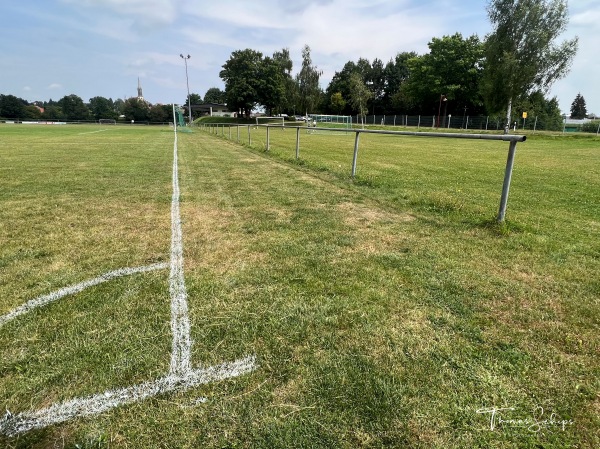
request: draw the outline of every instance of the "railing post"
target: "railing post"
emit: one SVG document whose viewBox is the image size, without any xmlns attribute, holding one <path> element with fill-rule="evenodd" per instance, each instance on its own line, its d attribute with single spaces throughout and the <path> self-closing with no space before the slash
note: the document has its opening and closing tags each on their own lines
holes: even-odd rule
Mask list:
<svg viewBox="0 0 600 449">
<path fill-rule="evenodd" d="M 508 155 L 502 192 L 497 220 L 500 224 L 504 221 L 505 217 L 508 197 L 512 174 L 517 142 L 512 140 L 510 143 Z"/>
<path fill-rule="evenodd" d="M 359 141 L 360 131 L 357 130 L 356 133 L 355 139 L 354 152 L 352 166 L 352 172 L 351 177 L 354 178 L 356 173 L 357 159 L 358 155 Z"/>
<path fill-rule="evenodd" d="M 296 127 L 296 159 L 299 159 L 299 152 L 300 134 L 300 127 Z"/>
<path fill-rule="evenodd" d="M 270 127 L 269 125 L 266 125 L 266 150 L 268 153 L 269 149 L 269 144 L 270 144 L 269 140 L 270 134 L 269 135 Z"/>
</svg>

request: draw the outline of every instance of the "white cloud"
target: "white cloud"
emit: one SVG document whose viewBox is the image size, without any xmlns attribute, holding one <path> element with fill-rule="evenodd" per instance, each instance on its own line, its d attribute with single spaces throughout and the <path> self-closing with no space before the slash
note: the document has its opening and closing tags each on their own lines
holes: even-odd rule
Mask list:
<svg viewBox="0 0 600 449">
<path fill-rule="evenodd" d="M 33 89 L 29 86 L 24 86 L 23 89 L 23 91 L 29 92 Z"/>
<path fill-rule="evenodd" d="M 63 88 L 63 86 L 61 84 L 57 83 L 53 83 L 46 87 L 50 90 L 59 90 Z"/>
<path fill-rule="evenodd" d="M 177 19 L 179 6 L 180 2 L 173 0 L 62 0 L 63 3 L 75 5 L 80 8 L 86 8 L 99 10 L 103 13 L 107 13 L 112 16 L 124 16 L 132 19 L 134 24 L 143 28 L 147 28 L 159 25 L 170 25 Z"/>
</svg>

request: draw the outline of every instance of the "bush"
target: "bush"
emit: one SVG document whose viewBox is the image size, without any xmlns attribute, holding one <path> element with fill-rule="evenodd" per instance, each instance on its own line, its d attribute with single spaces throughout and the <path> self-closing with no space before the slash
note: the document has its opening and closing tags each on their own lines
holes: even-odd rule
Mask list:
<svg viewBox="0 0 600 449">
<path fill-rule="evenodd" d="M 585 123 L 581 126 L 581 131 L 584 132 L 593 133 L 597 133 L 600 125 L 600 120 L 596 120 L 598 121 L 593 121 Z"/>
</svg>

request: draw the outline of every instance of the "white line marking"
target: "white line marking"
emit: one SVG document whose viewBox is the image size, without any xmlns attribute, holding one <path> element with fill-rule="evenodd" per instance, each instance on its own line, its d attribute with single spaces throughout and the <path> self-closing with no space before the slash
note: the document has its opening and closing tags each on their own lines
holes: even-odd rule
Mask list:
<svg viewBox="0 0 600 449">
<path fill-rule="evenodd" d="M 173 374 L 148 382 L 120 389 L 112 390 L 88 397 L 75 399 L 62 403 L 58 403 L 46 408 L 31 412 L 26 412 L 13 415 L 9 412 L 0 420 L 0 432 L 10 437 L 23 432 L 56 424 L 78 417 L 92 416 L 109 410 L 120 405 L 133 403 L 159 394 L 183 390 L 196 386 L 239 376 L 253 371 L 256 367 L 255 358 L 251 356 L 232 362 L 197 370 L 191 370 L 181 376 Z"/>
<path fill-rule="evenodd" d="M 171 325 L 173 337 L 170 371 L 167 376 L 148 382 L 83 398 L 77 398 L 36 411 L 24 412 L 14 415 L 7 411 L 5 417 L 0 420 L 0 432 L 9 436 L 69 420 L 77 417 L 90 416 L 104 412 L 121 405 L 138 401 L 163 393 L 188 389 L 194 386 L 235 377 L 254 371 L 257 367 L 255 356 L 250 356 L 231 362 L 196 370 L 192 370 L 190 357 L 191 349 L 190 327 L 183 267 L 183 249 L 179 202 L 178 166 L 177 161 L 177 132 L 175 127 L 172 209 L 171 213 L 172 227 L 170 274 L 169 278 L 171 301 Z M 166 264 L 156 264 L 148 267 L 130 268 L 114 271 L 93 280 L 60 290 L 53 295 L 60 293 L 60 296 L 46 300 L 43 304 L 92 285 L 109 280 L 115 277 L 114 273 L 120 273 L 129 270 L 151 271 L 147 268 L 157 269 L 166 268 Z"/>
<path fill-rule="evenodd" d="M 168 268 L 168 263 L 158 263 L 148 266 L 124 268 L 112 271 L 95 278 L 70 286 L 61 289 L 45 295 L 33 299 L 14 309 L 6 315 L 0 316 L 0 327 L 12 320 L 37 308 L 57 300 L 65 296 L 81 292 L 85 289 L 111 280 L 119 277 L 157 270 Z"/>
<path fill-rule="evenodd" d="M 177 374 L 182 375 L 191 370 L 190 354 L 191 350 L 190 325 L 188 316 L 187 293 L 185 285 L 183 266 L 183 248 L 179 201 L 180 194 L 178 176 L 177 132 L 175 134 L 173 156 L 173 189 L 171 209 L 171 229 L 172 233 L 171 244 L 171 258 L 169 284 L 171 299 L 171 326 L 173 339 L 170 369 L 171 374 Z"/>
</svg>

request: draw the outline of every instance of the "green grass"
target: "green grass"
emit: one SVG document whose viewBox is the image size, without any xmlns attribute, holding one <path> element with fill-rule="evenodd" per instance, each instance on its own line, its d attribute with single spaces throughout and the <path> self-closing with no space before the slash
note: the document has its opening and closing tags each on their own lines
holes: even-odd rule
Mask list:
<svg viewBox="0 0 600 449">
<path fill-rule="evenodd" d="M 200 132 L 179 135 L 181 199 L 186 274 L 192 329 L 194 366 L 209 365 L 256 353 L 260 367 L 255 373 L 122 407 L 103 414 L 0 440 L 8 448 L 91 447 L 413 447 L 434 448 L 495 447 L 594 448 L 600 446 L 600 372 L 598 360 L 600 241 L 600 140 L 536 136 L 519 145 L 505 226 L 495 224 L 508 143 L 361 135 L 357 179 L 349 179 L 354 135 L 301 135 L 301 160 L 294 159 L 295 131 L 270 130 L 270 152 L 265 154 L 265 128 L 251 129 L 253 147 L 243 146 Z M 83 134 L 99 127 L 23 127 L 1 126 L 0 171 L 0 315 L 34 297 L 120 267 L 144 265 L 169 259 L 172 137 L 167 128 L 110 127 L 105 133 Z M 0 406 L 15 412 L 42 407 L 52 402 L 156 378 L 168 370 L 170 343 L 168 273 L 161 271 L 119 279 L 59 301 L 0 327 Z M 508 423 L 489 429 L 489 416 L 476 413 L 479 408 L 514 407 L 503 419 L 533 419 L 543 406 L 543 417 L 570 420 L 564 431 L 554 424 L 537 433 Z"/>
</svg>

